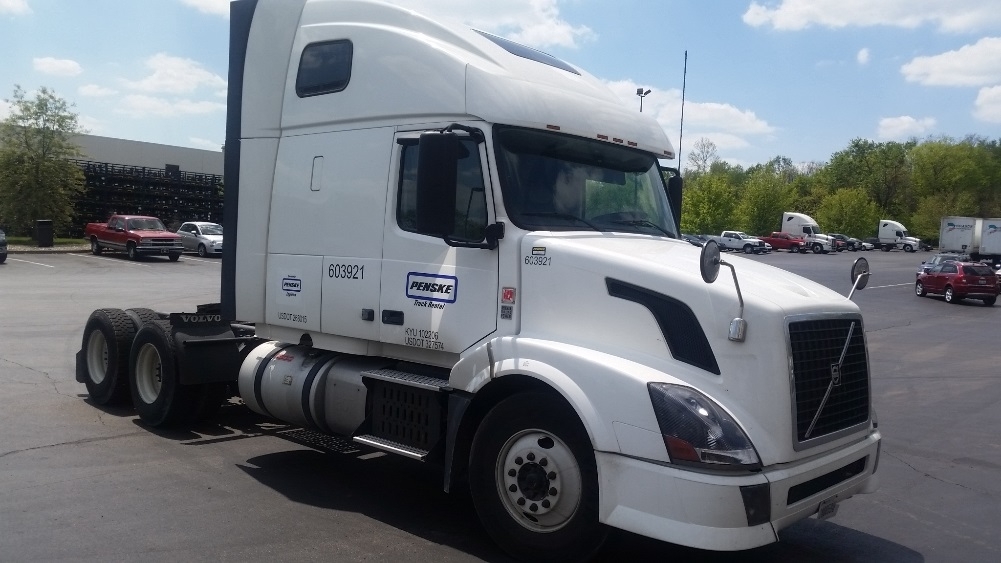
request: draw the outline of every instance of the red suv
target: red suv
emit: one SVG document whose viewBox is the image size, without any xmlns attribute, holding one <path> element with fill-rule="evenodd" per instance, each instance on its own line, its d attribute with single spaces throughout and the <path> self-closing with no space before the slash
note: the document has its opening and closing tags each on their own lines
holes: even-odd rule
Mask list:
<svg viewBox="0 0 1001 563">
<path fill-rule="evenodd" d="M 940 294 L 944 295 L 946 302 L 955 303 L 964 298 L 970 298 L 981 299 L 986 306 L 994 306 L 999 292 L 998 277 L 992 268 L 987 264 L 966 262 L 951 261 L 938 264 L 926 273 L 919 273 L 915 286 L 915 292 L 917 296 L 924 296 L 928 293 Z"/>
</svg>

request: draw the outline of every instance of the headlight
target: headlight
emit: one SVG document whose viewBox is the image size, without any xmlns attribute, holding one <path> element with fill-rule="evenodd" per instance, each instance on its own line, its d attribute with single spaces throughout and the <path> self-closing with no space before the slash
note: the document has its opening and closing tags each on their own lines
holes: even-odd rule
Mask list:
<svg viewBox="0 0 1001 563">
<path fill-rule="evenodd" d="M 752 469 L 760 465 L 760 460 L 746 434 L 728 414 L 712 400 L 694 389 L 666 383 L 650 383 L 648 387 L 654 411 L 672 463 L 705 464 L 721 469 L 728 468 Z"/>
</svg>

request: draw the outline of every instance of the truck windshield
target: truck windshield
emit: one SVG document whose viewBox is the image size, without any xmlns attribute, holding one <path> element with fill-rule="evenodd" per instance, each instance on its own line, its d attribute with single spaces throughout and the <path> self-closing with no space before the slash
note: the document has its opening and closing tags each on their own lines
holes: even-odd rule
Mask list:
<svg viewBox="0 0 1001 563">
<path fill-rule="evenodd" d="M 163 224 L 159 219 L 153 218 L 135 218 L 128 220 L 127 225 L 128 230 L 166 230 Z"/>
<path fill-rule="evenodd" d="M 499 126 L 494 129 L 495 147 L 502 190 L 509 217 L 519 227 L 531 230 L 576 230 L 621 231 L 660 235 L 677 238 L 678 229 L 674 222 L 662 177 L 655 156 L 638 150 L 552 132 L 505 126 Z"/>
</svg>

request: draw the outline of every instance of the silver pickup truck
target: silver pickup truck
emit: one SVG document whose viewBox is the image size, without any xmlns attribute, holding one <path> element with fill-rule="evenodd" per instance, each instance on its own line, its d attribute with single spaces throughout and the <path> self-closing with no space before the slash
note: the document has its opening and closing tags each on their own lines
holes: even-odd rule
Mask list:
<svg viewBox="0 0 1001 563">
<path fill-rule="evenodd" d="M 770 251 L 770 246 L 760 239 L 751 236 L 739 231 L 723 231 L 720 236 L 710 236 L 709 239 L 714 241 L 719 245 L 722 250 L 727 250 L 742 251 L 748 254 L 754 253 L 759 254 Z"/>
</svg>

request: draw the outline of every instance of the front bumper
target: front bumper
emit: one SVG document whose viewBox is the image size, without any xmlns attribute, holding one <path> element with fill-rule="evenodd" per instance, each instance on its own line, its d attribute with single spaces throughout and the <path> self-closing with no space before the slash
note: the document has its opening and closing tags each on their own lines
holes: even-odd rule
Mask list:
<svg viewBox="0 0 1001 563">
<path fill-rule="evenodd" d="M 703 549 L 726 551 L 750 549 L 777 541 L 779 530 L 816 513 L 822 500 L 838 502 L 856 494 L 873 492 L 878 484 L 874 475 L 879 453 L 880 433 L 875 430 L 855 443 L 804 461 L 768 467 L 759 473 L 735 475 L 701 473 L 611 453 L 596 452 L 600 484 L 600 520 L 608 525 L 667 542 Z"/>
<path fill-rule="evenodd" d="M 140 245 L 136 246 L 136 250 L 139 254 L 148 255 L 158 255 L 179 254 L 183 253 L 184 249 L 182 245 L 179 244 L 175 246 L 158 246 Z"/>
</svg>

